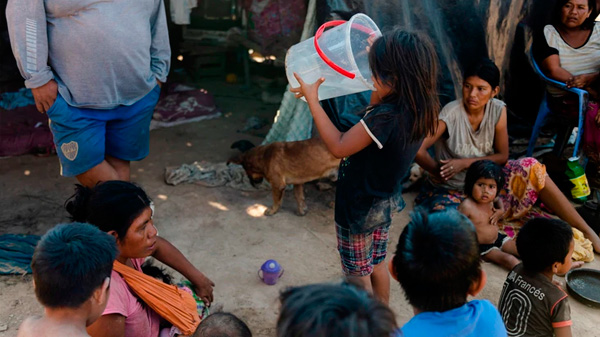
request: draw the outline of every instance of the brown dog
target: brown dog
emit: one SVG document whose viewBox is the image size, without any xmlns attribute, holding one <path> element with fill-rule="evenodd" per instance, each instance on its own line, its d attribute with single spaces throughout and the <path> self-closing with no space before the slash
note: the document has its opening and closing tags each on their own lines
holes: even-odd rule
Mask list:
<svg viewBox="0 0 600 337">
<path fill-rule="evenodd" d="M 291 142 L 276 142 L 255 147 L 249 142 L 244 140 L 235 142 L 231 147 L 240 149 L 243 153 L 239 156 L 230 160 L 230 162 L 242 165 L 252 184 L 260 183 L 264 177 L 272 185 L 273 206 L 265 211 L 264 215 L 273 215 L 278 211 L 281 205 L 286 185 L 290 184 L 294 185 L 294 195 L 297 202 L 297 215 L 305 215 L 307 210 L 304 198 L 303 184 L 323 177 L 336 177 L 340 159 L 334 157 L 328 150 L 320 138 L 312 138 L 307 140 Z"/>
</svg>

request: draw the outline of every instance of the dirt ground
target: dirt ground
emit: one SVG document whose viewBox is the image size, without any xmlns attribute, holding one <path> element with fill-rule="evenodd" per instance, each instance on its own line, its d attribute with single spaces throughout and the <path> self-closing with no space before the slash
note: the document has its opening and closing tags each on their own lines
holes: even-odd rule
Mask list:
<svg viewBox="0 0 600 337">
<path fill-rule="evenodd" d="M 201 86 L 214 94 L 224 116 L 217 119 L 151 131 L 151 153 L 145 160 L 132 164 L 132 180 L 142 185 L 156 204 L 156 224 L 161 236 L 171 241 L 202 271 L 215 282 L 215 304 L 238 315 L 248 323 L 256 337 L 274 336 L 278 307 L 278 293 L 285 287 L 310 283 L 337 281 L 342 277 L 336 246 L 332 209 L 333 191 L 319 191 L 313 183 L 305 186 L 309 214 L 303 217 L 294 215 L 295 203 L 290 193 L 285 197 L 283 206 L 279 213 L 271 217 L 262 216 L 262 212 L 272 201 L 269 191 L 244 192 L 226 187 L 208 188 L 192 184 L 173 186 L 164 184 L 164 168 L 202 160 L 214 162 L 225 161 L 236 152 L 230 149 L 230 143 L 240 139 L 248 139 L 258 144 L 268 130 L 268 126 L 251 134 L 235 132 L 243 128 L 248 117 L 254 116 L 273 120 L 278 104 L 262 104 L 261 90 L 255 87 L 247 90 L 240 85 L 229 85 L 217 80 L 205 80 Z M 47 157 L 22 156 L 0 160 L 0 210 L 0 233 L 42 234 L 54 225 L 67 220 L 62 203 L 73 193 L 74 179 L 59 177 L 57 156 Z M 19 325 L 25 317 L 43 312 L 36 301 L 30 276 L 0 276 L 0 336 L 15 336 Z M 571 300 L 574 336 L 600 336 L 597 326 L 600 311 Z M 488 283 L 480 296 L 496 304 L 507 273 L 497 266 L 485 263 L 484 268 L 488 275 Z M 257 278 L 257 271 L 266 259 L 277 259 L 286 270 L 278 285 L 268 287 Z M 398 283 L 391 286 L 391 305 L 401 326 L 412 317 L 412 310 L 405 300 Z M 394 217 L 389 251 L 393 253 L 398 236 L 408 219 L 415 193 L 406 193 L 407 209 Z M 600 264 L 597 260 L 585 266 L 600 269 Z"/>
</svg>

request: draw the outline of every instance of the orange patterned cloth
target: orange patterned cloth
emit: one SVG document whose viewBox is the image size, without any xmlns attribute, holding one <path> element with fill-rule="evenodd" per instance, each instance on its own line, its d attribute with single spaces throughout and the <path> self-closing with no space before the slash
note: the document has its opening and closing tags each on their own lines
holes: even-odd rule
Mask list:
<svg viewBox="0 0 600 337">
<path fill-rule="evenodd" d="M 185 335 L 192 335 L 197 328 L 200 322 L 195 301 L 192 295 L 174 285 L 169 285 L 123 264 L 115 260 L 113 264 L 113 269 L 121 275 L 127 284 L 139 298 L 163 318 L 175 326 Z"/>
<path fill-rule="evenodd" d="M 505 189 L 501 191 L 500 198 L 502 199 L 506 212 L 504 217 L 506 221 L 520 219 L 528 215 L 538 198 L 539 191 L 545 187 L 546 170 L 545 166 L 533 158 L 525 158 L 518 160 L 509 160 L 503 169 L 506 180 Z"/>
</svg>

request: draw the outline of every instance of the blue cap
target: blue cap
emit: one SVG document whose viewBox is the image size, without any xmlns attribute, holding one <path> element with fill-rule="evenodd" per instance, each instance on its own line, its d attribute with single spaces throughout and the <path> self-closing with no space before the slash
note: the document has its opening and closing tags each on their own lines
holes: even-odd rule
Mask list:
<svg viewBox="0 0 600 337">
<path fill-rule="evenodd" d="M 269 259 L 261 266 L 261 270 L 264 272 L 272 273 L 276 273 L 280 271 L 281 270 L 281 266 L 280 265 L 276 260 L 270 259 Z"/>
</svg>

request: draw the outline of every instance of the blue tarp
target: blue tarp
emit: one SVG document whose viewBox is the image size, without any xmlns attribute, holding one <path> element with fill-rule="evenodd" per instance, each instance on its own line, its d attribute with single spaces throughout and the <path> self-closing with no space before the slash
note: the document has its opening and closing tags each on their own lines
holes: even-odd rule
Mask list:
<svg viewBox="0 0 600 337">
<path fill-rule="evenodd" d="M 32 272 L 30 265 L 35 248 L 41 237 L 36 235 L 12 234 L 5 234 L 0 236 L 0 274 L 6 275 L 9 274 L 24 274 Z"/>
<path fill-rule="evenodd" d="M 0 94 L 0 108 L 8 110 L 14 109 L 19 107 L 23 107 L 28 105 L 35 104 L 35 102 L 31 90 L 26 88 L 22 88 L 16 92 L 7 92 Z"/>
</svg>

